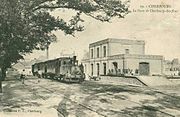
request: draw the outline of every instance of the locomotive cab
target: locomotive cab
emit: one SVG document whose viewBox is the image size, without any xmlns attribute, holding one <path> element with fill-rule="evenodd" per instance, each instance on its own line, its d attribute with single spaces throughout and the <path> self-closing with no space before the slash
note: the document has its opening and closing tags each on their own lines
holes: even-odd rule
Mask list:
<svg viewBox="0 0 180 117">
<path fill-rule="evenodd" d="M 70 72 L 67 72 L 65 75 L 65 81 L 74 82 L 80 82 L 84 81 L 85 77 L 80 67 L 76 65 L 77 66 L 72 66 Z"/>
</svg>

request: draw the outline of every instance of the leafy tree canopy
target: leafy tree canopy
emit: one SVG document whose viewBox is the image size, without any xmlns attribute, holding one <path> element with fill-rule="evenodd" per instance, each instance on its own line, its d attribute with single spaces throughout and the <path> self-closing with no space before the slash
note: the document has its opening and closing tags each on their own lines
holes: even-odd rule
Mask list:
<svg viewBox="0 0 180 117">
<path fill-rule="evenodd" d="M 56 41 L 56 36 L 51 31 L 62 30 L 66 34 L 73 35 L 77 31 L 83 31 L 83 27 L 78 23 L 83 21 L 80 16 L 83 13 L 96 19 L 102 21 L 110 21 L 111 18 L 114 17 L 124 18 L 125 15 L 129 13 L 128 6 L 128 1 L 123 2 L 118 0 L 0 0 L 0 59 L 0 66 L 5 69 L 11 66 L 12 63 L 16 63 L 19 59 L 23 59 L 23 55 L 27 53 L 31 53 L 35 49 L 43 49 L 52 42 Z M 56 18 L 49 13 L 53 10 L 58 9 L 71 9 L 77 11 L 77 14 L 68 22 L 64 21 L 62 18 L 58 17 Z"/>
</svg>

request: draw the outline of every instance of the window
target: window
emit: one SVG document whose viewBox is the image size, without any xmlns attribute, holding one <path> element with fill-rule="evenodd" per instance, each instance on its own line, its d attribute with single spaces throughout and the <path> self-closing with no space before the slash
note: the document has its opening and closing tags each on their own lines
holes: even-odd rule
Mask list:
<svg viewBox="0 0 180 117">
<path fill-rule="evenodd" d="M 93 49 L 91 49 L 91 58 L 93 58 Z"/>
<path fill-rule="evenodd" d="M 99 58 L 99 46 L 97 49 L 97 58 Z"/>
<path fill-rule="evenodd" d="M 93 76 L 93 64 L 91 64 L 91 76 Z"/>
<path fill-rule="evenodd" d="M 125 49 L 125 54 L 129 54 L 129 49 Z"/>
<path fill-rule="evenodd" d="M 106 57 L 106 46 L 103 46 L 103 56 Z"/>
<path fill-rule="evenodd" d="M 103 63 L 104 71 L 104 75 L 106 75 L 106 63 Z"/>
</svg>

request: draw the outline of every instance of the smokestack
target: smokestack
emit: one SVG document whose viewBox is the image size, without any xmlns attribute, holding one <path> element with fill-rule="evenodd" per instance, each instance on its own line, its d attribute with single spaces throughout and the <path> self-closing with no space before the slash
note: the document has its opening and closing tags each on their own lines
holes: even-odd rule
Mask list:
<svg viewBox="0 0 180 117">
<path fill-rule="evenodd" d="M 76 56 L 73 56 L 73 63 L 75 66 L 76 60 Z"/>
</svg>

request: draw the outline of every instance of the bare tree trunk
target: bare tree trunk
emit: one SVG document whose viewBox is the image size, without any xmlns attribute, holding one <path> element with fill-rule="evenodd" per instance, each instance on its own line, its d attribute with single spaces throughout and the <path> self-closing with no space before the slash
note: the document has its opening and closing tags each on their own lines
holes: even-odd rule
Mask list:
<svg viewBox="0 0 180 117">
<path fill-rule="evenodd" d="M 1 70 L 2 74 L 1 77 L 2 75 L 1 80 L 2 81 L 4 81 L 6 77 L 6 69 L 5 68 L 1 68 L 2 72 Z"/>
<path fill-rule="evenodd" d="M 0 93 L 2 93 L 2 81 L 0 79 Z"/>
<path fill-rule="evenodd" d="M 2 68 L 0 68 L 0 93 L 2 93 L 2 85 L 3 77 Z"/>
</svg>

